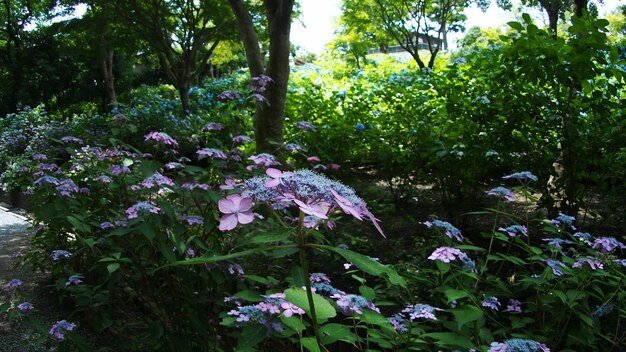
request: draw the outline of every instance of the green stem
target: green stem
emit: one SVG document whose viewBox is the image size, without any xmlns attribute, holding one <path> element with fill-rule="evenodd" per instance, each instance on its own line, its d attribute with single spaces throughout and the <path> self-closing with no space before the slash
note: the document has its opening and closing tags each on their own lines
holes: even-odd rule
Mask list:
<svg viewBox="0 0 626 352">
<path fill-rule="evenodd" d="M 310 279 L 310 275 L 308 265 L 306 258 L 306 247 L 304 241 L 304 236 L 301 232 L 298 237 L 299 257 L 301 266 L 302 266 L 305 282 L 307 296 L 313 328 L 317 343 L 320 348 L 324 349 L 321 340 L 321 336 L 319 331 L 319 327 L 317 322 L 317 318 L 315 309 L 314 304 Z M 301 219 L 300 224 L 302 223 L 303 215 L 301 211 L 300 217 Z"/>
</svg>

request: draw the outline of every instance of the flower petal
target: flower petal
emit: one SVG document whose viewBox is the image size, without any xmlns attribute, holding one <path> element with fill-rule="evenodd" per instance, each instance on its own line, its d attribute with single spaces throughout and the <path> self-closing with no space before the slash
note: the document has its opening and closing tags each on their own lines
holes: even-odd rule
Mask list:
<svg viewBox="0 0 626 352">
<path fill-rule="evenodd" d="M 228 214 L 223 216 L 220 220 L 220 223 L 218 228 L 222 231 L 229 231 L 233 229 L 237 226 L 238 220 L 238 218 L 236 214 Z"/>
<path fill-rule="evenodd" d="M 238 222 L 242 224 L 246 224 L 250 223 L 254 220 L 254 216 L 252 212 L 241 212 L 237 213 L 237 218 Z"/>
</svg>

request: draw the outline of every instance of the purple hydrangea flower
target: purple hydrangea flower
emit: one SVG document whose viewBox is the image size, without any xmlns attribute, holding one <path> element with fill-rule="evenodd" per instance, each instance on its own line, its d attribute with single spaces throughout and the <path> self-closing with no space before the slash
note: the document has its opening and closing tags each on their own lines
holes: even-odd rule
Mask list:
<svg viewBox="0 0 626 352">
<path fill-rule="evenodd" d="M 153 131 L 144 136 L 144 141 L 147 142 L 151 140 L 164 145 L 168 145 L 174 147 L 178 147 L 178 142 L 173 138 L 166 133 L 162 132 L 157 132 Z"/>
<path fill-rule="evenodd" d="M 35 154 L 32 156 L 32 160 L 43 161 L 43 160 L 47 160 L 47 156 L 44 154 Z"/>
<path fill-rule="evenodd" d="M 614 306 L 613 302 L 609 302 L 607 303 L 597 307 L 592 311 L 591 315 L 592 319 L 597 321 L 598 320 L 602 317 L 608 314 L 613 310 Z"/>
<path fill-rule="evenodd" d="M 260 76 L 253 77 L 250 79 L 250 83 L 247 87 L 252 91 L 258 93 L 262 93 L 266 90 L 267 86 L 270 82 L 273 82 L 273 79 L 268 76 L 264 75 L 258 75 Z"/>
<path fill-rule="evenodd" d="M 75 196 L 72 194 L 80 192 L 81 189 L 70 179 L 63 179 L 65 180 L 60 180 L 58 185 L 56 187 L 57 193 L 58 191 L 60 195 L 65 197 L 69 197 L 73 198 Z"/>
<path fill-rule="evenodd" d="M 224 129 L 223 125 L 219 123 L 214 122 L 210 122 L 202 128 L 202 131 L 220 131 Z"/>
<path fill-rule="evenodd" d="M 232 142 L 237 144 L 242 143 L 249 143 L 254 141 L 249 137 L 244 135 L 239 135 L 234 137 L 233 136 Z"/>
<path fill-rule="evenodd" d="M 17 306 L 17 309 L 22 312 L 28 312 L 35 308 L 34 307 L 30 302 L 23 302 Z"/>
<path fill-rule="evenodd" d="M 268 167 L 271 166 L 281 165 L 280 162 L 276 161 L 276 159 L 273 155 L 265 153 L 261 153 L 261 154 L 251 156 L 247 159 L 253 161 L 256 165 L 260 165 Z"/>
<path fill-rule="evenodd" d="M 204 219 L 200 216 L 193 215 L 190 215 L 186 216 L 181 216 L 179 220 L 187 222 L 188 225 L 201 225 L 204 223 Z"/>
<path fill-rule="evenodd" d="M 51 328 L 49 332 L 49 334 L 58 340 L 64 340 L 65 336 L 64 337 L 64 333 L 68 331 L 72 331 L 76 328 L 76 324 L 68 322 L 65 320 L 60 320 L 62 321 L 57 321 Z"/>
<path fill-rule="evenodd" d="M 506 199 L 508 201 L 513 201 L 515 198 L 515 193 L 512 191 L 504 187 L 497 187 L 485 192 L 488 194 L 486 195 L 494 196 Z"/>
<path fill-rule="evenodd" d="M 331 280 L 330 279 L 326 274 L 322 273 L 311 273 L 310 276 L 310 282 L 313 283 L 320 283 L 331 284 Z"/>
<path fill-rule="evenodd" d="M 72 285 L 78 285 L 83 282 L 82 279 L 84 278 L 83 275 L 79 274 L 76 274 L 69 277 L 65 285 L 66 287 Z"/>
<path fill-rule="evenodd" d="M 499 302 L 497 298 L 492 296 L 484 300 L 481 304 L 481 306 L 492 309 L 492 310 L 497 311 L 498 311 L 501 304 Z"/>
<path fill-rule="evenodd" d="M 110 222 L 106 221 L 107 222 L 104 222 L 100 224 L 100 228 L 104 230 L 106 229 L 113 228 L 116 226 Z"/>
<path fill-rule="evenodd" d="M 576 238 L 577 238 L 581 241 L 590 246 L 592 245 L 592 241 L 594 240 L 594 237 L 590 234 L 586 232 L 577 232 L 572 235 Z"/>
<path fill-rule="evenodd" d="M 563 243 L 564 244 L 571 244 L 575 243 L 573 241 L 557 238 L 546 238 L 542 240 L 549 243 L 548 244 L 549 246 L 554 248 L 559 251 L 561 251 Z"/>
<path fill-rule="evenodd" d="M 502 227 L 498 228 L 498 231 L 501 231 L 507 234 L 511 237 L 515 237 L 519 234 L 527 237 L 528 235 L 528 230 L 526 226 L 520 225 L 512 225 L 505 228 Z"/>
<path fill-rule="evenodd" d="M 443 262 L 448 263 L 462 257 L 466 257 L 467 255 L 459 249 L 451 247 L 447 247 L 443 246 L 445 247 L 440 247 L 436 249 L 427 259 L 434 260 L 438 260 Z"/>
<path fill-rule="evenodd" d="M 566 268 L 565 264 L 557 260 L 547 259 L 542 259 L 542 261 L 546 262 L 549 267 L 551 268 L 553 273 L 557 276 L 562 276 L 563 274 L 563 270 L 562 272 L 561 268 Z"/>
<path fill-rule="evenodd" d="M 112 165 L 109 171 L 114 175 L 126 174 L 130 174 L 131 172 L 131 171 L 127 166 L 123 165 Z"/>
<path fill-rule="evenodd" d="M 595 239 L 592 247 L 593 249 L 600 250 L 603 254 L 607 254 L 614 251 L 616 248 L 622 249 L 626 249 L 626 246 L 613 237 L 599 237 Z"/>
<path fill-rule="evenodd" d="M 59 180 L 57 178 L 50 176 L 43 176 L 33 182 L 33 186 L 39 187 L 46 184 L 50 184 L 55 185 L 55 186 L 59 184 Z"/>
<path fill-rule="evenodd" d="M 210 186 L 207 184 L 189 183 L 185 183 L 181 185 L 181 188 L 187 190 L 193 190 L 197 188 L 200 189 L 205 190 L 205 191 L 210 189 Z"/>
<path fill-rule="evenodd" d="M 112 183 L 112 179 L 109 177 L 105 175 L 100 175 L 94 180 L 107 184 Z"/>
<path fill-rule="evenodd" d="M 13 279 L 3 286 L 3 290 L 9 292 L 15 290 L 19 288 L 23 285 L 23 282 L 19 279 Z"/>
<path fill-rule="evenodd" d="M 237 100 L 241 99 L 241 95 L 238 93 L 231 90 L 227 90 L 225 91 L 224 91 L 217 96 L 218 99 L 222 101 L 231 100 Z"/>
<path fill-rule="evenodd" d="M 139 213 L 147 213 L 158 214 L 162 211 L 160 208 L 149 202 L 138 202 L 131 207 L 126 210 L 126 214 L 128 219 L 132 219 L 137 218 Z"/>
<path fill-rule="evenodd" d="M 61 259 L 62 258 L 69 258 L 73 255 L 71 253 L 65 250 L 55 250 L 51 253 L 50 257 L 53 261 L 57 261 Z"/>
<path fill-rule="evenodd" d="M 437 320 L 437 319 L 434 313 L 436 311 L 443 311 L 443 309 L 433 307 L 427 304 L 412 304 L 414 305 L 409 305 L 404 309 L 400 312 L 407 314 L 409 320 L 412 321 L 422 318 L 424 319 Z"/>
<path fill-rule="evenodd" d="M 534 181 L 534 182 L 538 181 L 538 178 L 530 172 L 528 171 L 523 171 L 521 172 L 517 172 L 503 177 L 503 179 L 516 179 L 523 182 L 528 181 Z"/>
<path fill-rule="evenodd" d="M 458 242 L 462 242 L 463 238 L 459 229 L 455 227 L 451 224 L 447 222 L 438 220 L 433 220 L 432 222 L 428 221 L 424 222 L 423 224 L 430 228 L 435 227 L 444 230 L 447 237 L 457 240 Z"/>
<path fill-rule="evenodd" d="M 603 263 L 599 260 L 595 258 L 591 257 L 583 257 L 585 258 L 580 258 L 576 260 L 574 264 L 573 263 L 572 268 L 576 268 L 581 267 L 584 265 L 582 264 L 586 264 L 593 270 L 604 269 L 604 267 Z"/>
<path fill-rule="evenodd" d="M 555 219 L 551 220 L 550 222 L 556 226 L 560 226 L 563 224 L 571 226 L 574 230 L 576 229 L 573 225 L 576 219 L 572 216 L 567 215 L 559 212 L 559 216 Z"/>
<path fill-rule="evenodd" d="M 173 186 L 175 185 L 173 181 L 169 178 L 168 177 L 163 175 L 156 171 L 153 175 L 145 179 L 141 182 L 141 185 L 145 188 L 150 189 L 154 187 L 166 185 L 167 186 Z"/>
<path fill-rule="evenodd" d="M 293 123 L 294 127 L 295 127 L 305 132 L 312 131 L 316 131 L 316 127 L 311 123 L 307 121 L 301 121 Z"/>
<path fill-rule="evenodd" d="M 197 151 L 198 157 L 199 160 L 204 159 L 202 158 L 209 157 L 219 159 L 226 160 L 228 157 L 226 153 L 218 149 L 212 148 L 204 148 Z"/>
<path fill-rule="evenodd" d="M 82 139 L 71 136 L 64 136 L 66 137 L 62 137 L 61 140 L 64 143 L 72 143 L 83 144 L 83 140 Z"/>
<path fill-rule="evenodd" d="M 177 169 L 182 168 L 185 166 L 181 163 L 177 162 L 170 162 L 166 164 L 165 163 L 164 167 L 169 170 Z"/>
<path fill-rule="evenodd" d="M 492 342 L 488 351 L 489 352 L 507 352 L 508 350 L 508 346 L 506 343 Z"/>
<path fill-rule="evenodd" d="M 299 144 L 293 143 L 289 143 L 284 146 L 286 150 L 293 152 L 298 151 L 305 151 L 305 149 L 301 146 Z"/>
<path fill-rule="evenodd" d="M 509 299 L 509 302 L 507 306 L 507 312 L 516 313 L 520 313 L 522 312 L 521 303 L 519 300 L 513 299 Z"/>
<path fill-rule="evenodd" d="M 340 310 L 346 315 L 351 315 L 352 313 L 360 315 L 363 314 L 362 309 L 365 308 L 376 312 L 380 312 L 378 308 L 376 308 L 372 302 L 359 295 L 339 293 L 335 293 L 330 297 L 336 299 L 336 303 Z"/>
</svg>

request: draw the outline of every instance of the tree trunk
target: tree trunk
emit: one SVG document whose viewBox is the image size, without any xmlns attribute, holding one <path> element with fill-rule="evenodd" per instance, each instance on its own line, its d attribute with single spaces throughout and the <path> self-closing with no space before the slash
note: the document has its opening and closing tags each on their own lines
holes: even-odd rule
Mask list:
<svg viewBox="0 0 626 352">
<path fill-rule="evenodd" d="M 102 72 L 105 84 L 106 98 L 107 108 L 110 110 L 116 109 L 118 107 L 114 82 L 113 69 L 113 61 L 114 51 L 111 49 L 105 49 L 103 58 L 102 63 Z"/>
<path fill-rule="evenodd" d="M 265 93 L 268 103 L 257 102 L 257 110 L 254 123 L 256 132 L 257 151 L 266 152 L 275 152 L 283 142 L 283 128 L 285 103 L 290 70 L 289 64 L 291 16 L 295 0 L 264 0 L 268 21 L 268 32 L 270 41 L 268 65 L 266 71 L 266 75 L 272 78 L 273 82 L 269 84 Z"/>
<path fill-rule="evenodd" d="M 244 45 L 251 76 L 257 76 L 263 73 L 271 78 L 273 82 L 269 83 L 264 94 L 268 102 L 258 102 L 254 122 L 257 152 L 275 153 L 283 142 L 283 127 L 285 103 L 290 69 L 289 65 L 291 17 L 294 5 L 294 0 L 264 0 L 264 5 L 268 22 L 268 34 L 270 43 L 269 52 L 269 59 L 267 68 L 263 71 L 263 59 L 258 40 L 258 36 L 254 29 L 251 14 L 242 0 L 228 0 L 237 18 L 238 29 Z"/>
<path fill-rule="evenodd" d="M 237 25 L 240 36 L 243 42 L 251 77 L 260 76 L 264 71 L 264 64 L 257 34 L 254 28 L 252 17 L 243 0 L 229 0 L 229 3 L 235 14 L 237 21 Z"/>
<path fill-rule="evenodd" d="M 177 83 L 177 87 L 176 87 L 179 93 L 184 115 L 187 115 L 191 113 L 191 107 L 189 93 L 190 86 L 190 82 L 185 80 L 186 81 L 180 81 Z"/>
<path fill-rule="evenodd" d="M 540 4 L 546 12 L 549 22 L 549 27 L 552 37 L 555 38 L 557 37 L 558 21 L 559 13 L 561 10 L 562 0 L 540 0 Z"/>
<path fill-rule="evenodd" d="M 583 16 L 585 10 L 586 12 L 588 5 L 588 0 L 574 0 L 574 10 L 575 16 L 579 18 Z"/>
</svg>

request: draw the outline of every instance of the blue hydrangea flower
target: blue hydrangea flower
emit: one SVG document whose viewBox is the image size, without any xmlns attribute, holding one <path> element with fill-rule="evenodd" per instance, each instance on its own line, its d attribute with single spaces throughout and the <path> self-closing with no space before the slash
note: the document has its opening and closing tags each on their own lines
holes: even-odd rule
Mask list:
<svg viewBox="0 0 626 352">
<path fill-rule="evenodd" d="M 535 182 L 538 181 L 538 178 L 530 172 L 528 171 L 524 171 L 520 172 L 517 172 L 503 177 L 503 179 L 516 179 L 522 182 L 531 181 Z"/>
<path fill-rule="evenodd" d="M 444 230 L 447 237 L 457 240 L 458 242 L 462 242 L 463 238 L 459 229 L 455 227 L 451 224 L 447 222 L 438 220 L 433 220 L 432 222 L 428 221 L 424 222 L 423 224 L 430 228 L 433 227 L 439 228 Z"/>
</svg>

